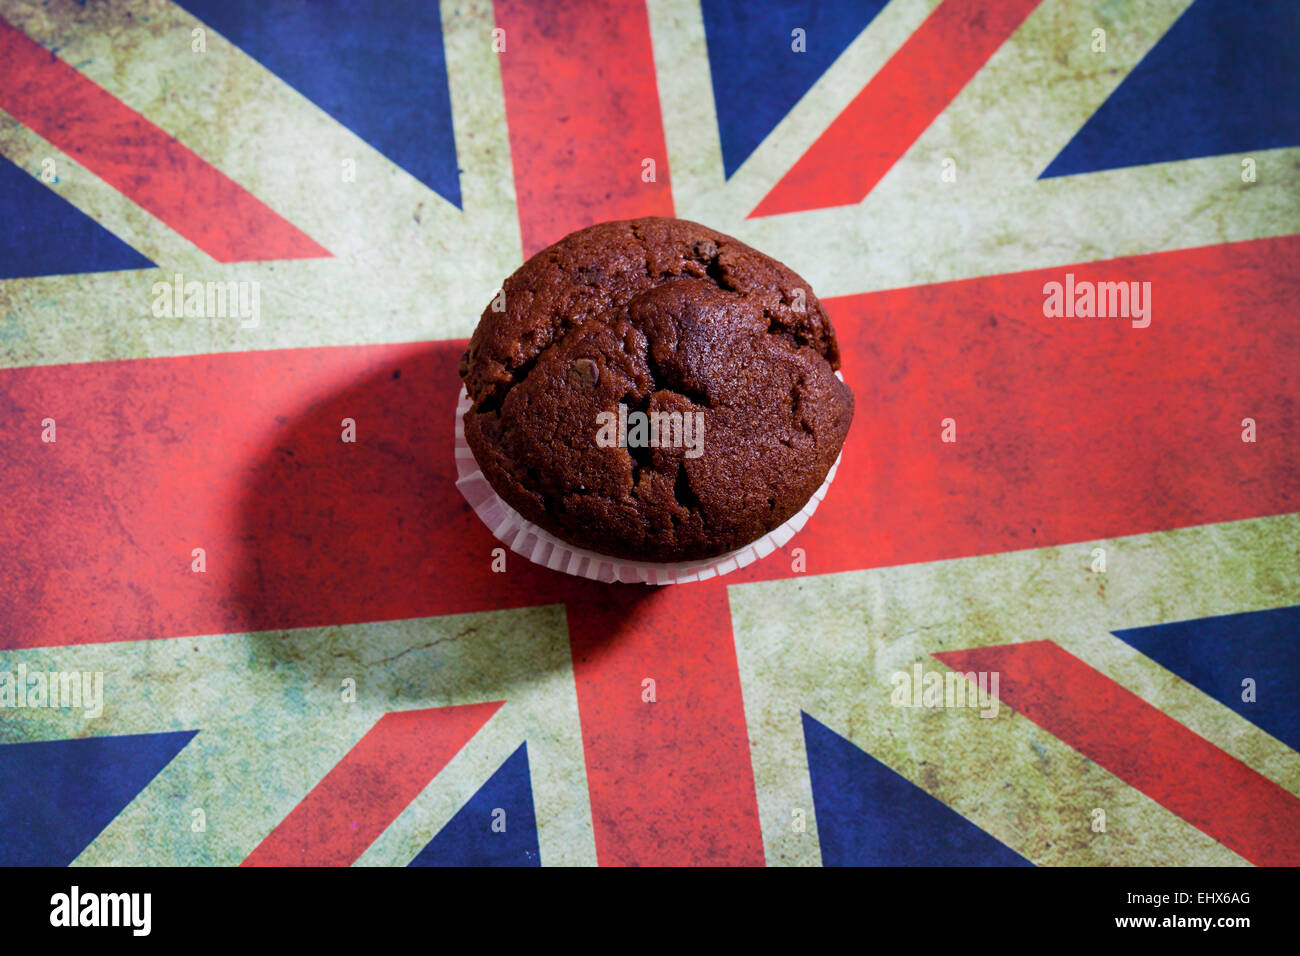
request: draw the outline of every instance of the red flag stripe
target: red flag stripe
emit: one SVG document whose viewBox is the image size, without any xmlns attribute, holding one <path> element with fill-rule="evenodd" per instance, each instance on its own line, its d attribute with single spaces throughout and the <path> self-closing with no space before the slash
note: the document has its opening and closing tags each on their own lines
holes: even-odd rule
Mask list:
<svg viewBox="0 0 1300 956">
<path fill-rule="evenodd" d="M 0 648 L 139 639 L 417 617 L 566 601 L 586 585 L 511 555 L 508 574 L 491 573 L 493 539 L 457 493 L 451 447 L 461 342 L 252 352 L 0 370 L 0 609 Z M 1300 337 L 1290 307 L 1300 296 L 1300 237 L 1286 237 L 1070 267 L 1077 280 L 1151 280 L 1155 319 L 1143 330 L 1121 320 L 1043 318 L 1041 288 L 1067 270 L 1042 270 L 832 300 L 858 409 L 837 478 L 819 512 L 792 544 L 805 550 L 807 572 L 815 574 L 960 557 L 1300 511 Z M 725 578 L 727 584 L 791 575 L 790 558 L 777 554 Z M 941 442 L 941 420 L 955 418 L 957 442 Z M 57 420 L 57 443 L 40 441 L 46 416 Z M 1240 441 L 1246 416 L 1258 422 L 1256 443 Z M 343 418 L 356 421 L 356 443 L 341 442 Z M 206 571 L 193 572 L 195 548 L 205 548 Z"/>
<path fill-rule="evenodd" d="M 0 107 L 220 262 L 233 262 L 328 257 L 330 253 L 239 185 L 182 144 L 4 20 L 0 18 Z"/>
<path fill-rule="evenodd" d="M 348 866 L 362 854 L 497 711 L 503 701 L 385 714 L 241 864 L 247 866 Z"/>
<path fill-rule="evenodd" d="M 836 479 L 818 512 L 791 545 L 804 548 L 809 574 L 916 563 L 1147 533 L 1300 511 L 1300 330 L 1293 313 L 1300 295 L 1300 235 L 996 276 L 840 298 L 829 306 L 845 349 L 844 373 L 856 396 L 856 413 Z M 1079 282 L 1150 281 L 1154 318 L 1146 329 L 1124 319 L 1044 317 L 1045 284 L 1065 281 L 1068 272 Z M 789 559 L 772 558 L 728 576 L 736 582 L 789 575 Z M 1256 442 L 1243 442 L 1243 419 L 1256 421 Z M 944 443 L 942 422 L 953 418 L 956 442 Z"/>
<path fill-rule="evenodd" d="M 715 583 L 649 593 L 643 588 L 568 585 L 568 611 L 598 859 L 601 864 L 762 863 L 762 843 L 725 588 Z M 528 256 L 576 229 L 604 220 L 674 213 L 648 17 L 643 0 L 588 0 L 541 6 L 515 0 L 495 0 L 496 22 L 505 32 L 506 50 L 500 58 L 524 254 Z M 640 679 L 657 674 L 665 684 L 664 697 L 655 705 L 641 702 Z M 505 600 L 518 601 L 521 588 Z"/>
<path fill-rule="evenodd" d="M 721 580 L 653 589 L 644 586 L 616 585 L 591 590 L 567 607 L 597 853 L 600 865 L 763 865 L 764 855 L 727 591 Z"/>
<path fill-rule="evenodd" d="M 512 558 L 510 575 L 490 574 L 492 538 L 456 491 L 452 448 L 458 360 L 464 342 L 444 344 L 298 349 L 0 370 L 0 565 L 0 576 L 12 584 L 0 590 L 0 644 L 19 647 L 301 627 L 445 614 L 451 606 L 482 609 L 561 600 L 553 581 L 567 580 Z M 56 443 L 40 442 L 40 422 L 48 416 L 56 421 Z M 346 418 L 354 422 L 356 443 L 343 442 Z"/>
<path fill-rule="evenodd" d="M 505 31 L 506 50 L 499 56 L 524 253 L 527 257 L 572 231 L 600 221 L 654 215 L 673 216 L 667 157 L 647 12 L 643 0 L 576 0 L 561 4 L 538 4 L 517 0 L 495 0 L 496 24 Z M 654 180 L 648 181 L 647 159 L 654 162 Z"/>
<path fill-rule="evenodd" d="M 1300 866 L 1300 799 L 1049 640 L 934 654 L 936 658 L 958 672 L 999 672 L 1001 700 L 1091 760 L 1253 863 L 1271 866 Z"/>
<path fill-rule="evenodd" d="M 1042 0 L 1002 0 L 991 5 L 983 0 L 944 0 L 930 15 L 755 208 L 749 218 L 860 203 L 889 170 Z"/>
</svg>

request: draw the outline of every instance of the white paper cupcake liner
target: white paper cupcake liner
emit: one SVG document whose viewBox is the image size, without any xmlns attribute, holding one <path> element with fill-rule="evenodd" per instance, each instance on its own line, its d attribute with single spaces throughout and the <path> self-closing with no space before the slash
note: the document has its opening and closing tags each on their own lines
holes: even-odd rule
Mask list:
<svg viewBox="0 0 1300 956">
<path fill-rule="evenodd" d="M 807 522 L 824 498 L 838 468 L 840 456 L 836 458 L 823 483 L 799 511 L 782 525 L 755 541 L 724 555 L 697 561 L 665 563 L 632 561 L 600 554 L 568 544 L 522 516 L 497 495 L 480 469 L 465 439 L 463 417 L 472 404 L 462 385 L 456 412 L 455 429 L 456 486 L 477 515 L 499 541 L 532 562 L 557 571 L 606 583 L 640 583 L 660 585 L 706 580 L 744 567 L 784 546 Z"/>
</svg>

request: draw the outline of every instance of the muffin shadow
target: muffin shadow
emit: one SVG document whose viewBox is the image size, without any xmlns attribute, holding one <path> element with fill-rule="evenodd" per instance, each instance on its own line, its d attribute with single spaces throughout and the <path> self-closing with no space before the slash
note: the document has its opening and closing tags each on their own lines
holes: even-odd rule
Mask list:
<svg viewBox="0 0 1300 956">
<path fill-rule="evenodd" d="M 249 658 L 259 667 L 280 671 L 305 683 L 338 688 L 340 679 L 359 669 L 384 668 L 384 689 L 394 706 L 428 697 L 435 645 L 454 639 L 458 659 L 509 655 L 516 666 L 480 669 L 463 687 L 443 674 L 439 693 L 508 697 L 511 689 L 569 664 L 540 629 L 567 625 L 547 605 L 626 604 L 629 612 L 654 594 L 644 585 L 604 585 L 549 570 L 505 549 L 482 524 L 455 487 L 454 417 L 460 381 L 457 369 L 464 343 L 452 341 L 305 353 L 294 370 L 314 398 L 292 414 L 275 414 L 244 479 L 237 507 L 239 573 L 231 596 L 232 614 L 249 633 Z M 619 639 L 617 626 L 603 639 L 584 643 L 584 654 L 600 656 Z M 440 618 L 436 625 L 420 624 L 420 618 Z M 514 614 L 480 616 L 495 610 Z"/>
</svg>

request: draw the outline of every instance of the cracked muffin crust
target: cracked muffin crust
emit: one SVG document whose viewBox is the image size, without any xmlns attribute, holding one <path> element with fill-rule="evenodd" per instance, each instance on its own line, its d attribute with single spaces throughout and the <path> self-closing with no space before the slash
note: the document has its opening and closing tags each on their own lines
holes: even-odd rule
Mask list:
<svg viewBox="0 0 1300 956">
<path fill-rule="evenodd" d="M 598 224 L 570 235 L 531 258 L 504 283 L 504 310 L 486 307 L 459 366 L 472 405 L 464 419 L 466 440 L 491 488 L 521 515 L 569 543 L 607 556 L 673 563 L 713 557 L 750 543 L 792 518 L 822 484 L 842 445 L 853 415 L 853 394 L 834 374 L 841 363 L 832 325 L 808 284 L 788 268 L 734 239 L 687 220 L 651 218 Z M 598 439 L 603 421 L 635 421 L 637 412 L 664 423 L 666 438 L 647 448 L 631 426 L 615 445 Z M 667 429 L 672 413 L 701 426 L 698 437 Z"/>
</svg>

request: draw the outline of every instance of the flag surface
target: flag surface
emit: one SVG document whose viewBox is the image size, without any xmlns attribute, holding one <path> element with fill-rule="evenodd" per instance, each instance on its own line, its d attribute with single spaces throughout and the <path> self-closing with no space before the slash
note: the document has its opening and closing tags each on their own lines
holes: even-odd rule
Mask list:
<svg viewBox="0 0 1300 956">
<path fill-rule="evenodd" d="M 1300 857 L 1300 287 L 1300 7 L 1289 0 L 883 0 L 445 1 L 339 2 L 0 0 L 0 833 L 0 864 L 397 865 L 1297 865 Z M 523 258 L 592 221 L 675 214 L 737 236 L 806 276 L 834 319 L 858 412 L 827 500 L 788 548 L 723 579 L 671 587 L 601 586 L 504 556 L 456 490 L 452 440 L 460 354 L 481 310 Z"/>
</svg>

